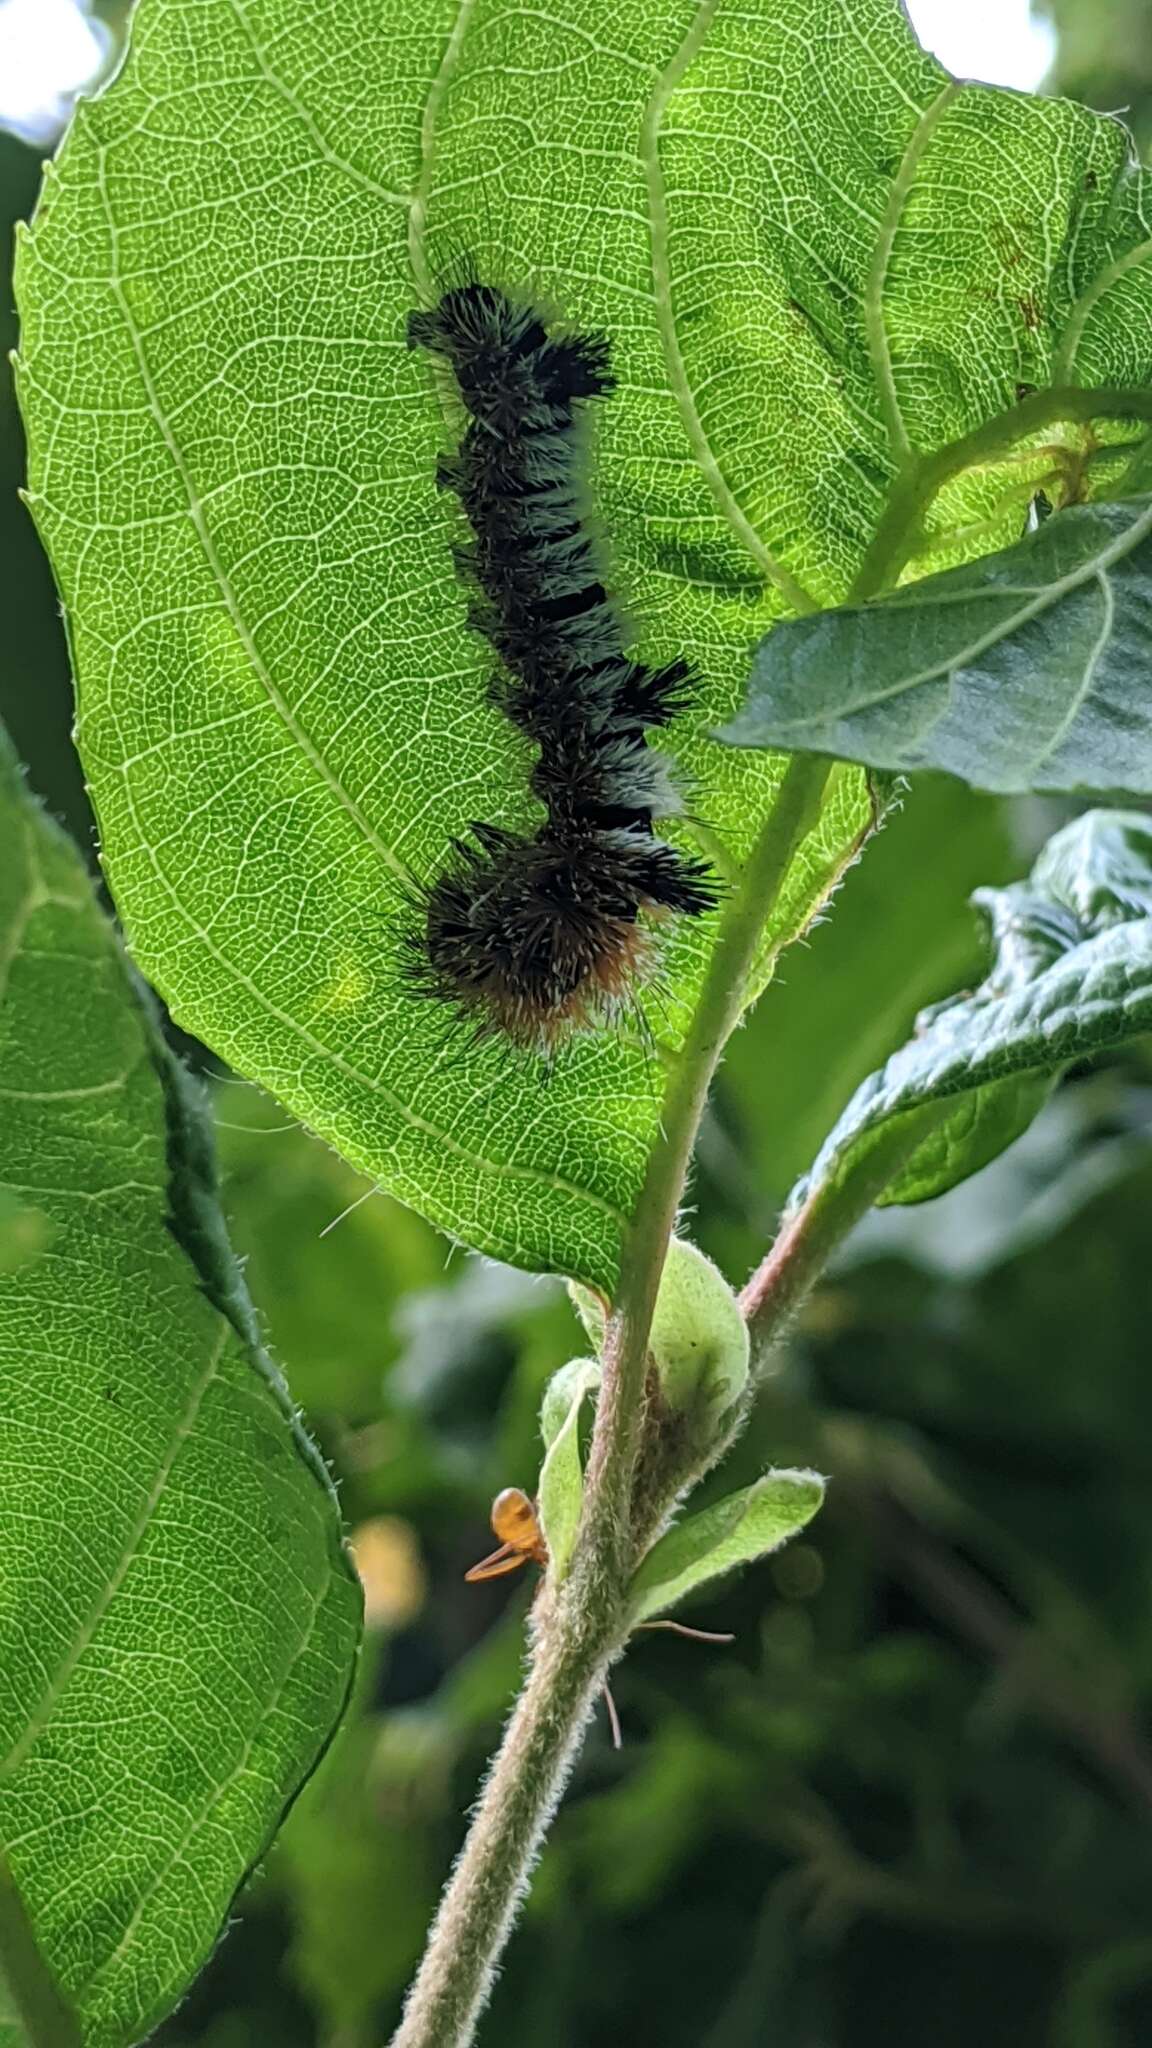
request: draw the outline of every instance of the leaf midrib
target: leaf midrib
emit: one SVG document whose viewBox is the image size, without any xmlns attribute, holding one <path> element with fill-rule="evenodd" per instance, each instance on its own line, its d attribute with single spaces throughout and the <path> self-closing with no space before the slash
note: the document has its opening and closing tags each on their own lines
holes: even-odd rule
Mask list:
<svg viewBox="0 0 1152 2048">
<path fill-rule="evenodd" d="M 960 82 L 951 79 L 923 112 L 910 138 L 898 170 L 894 178 L 877 237 L 862 299 L 862 312 L 872 366 L 891 452 L 898 465 L 908 460 L 914 449 L 903 418 L 885 317 L 885 295 L 890 264 L 909 200 L 915 187 L 921 161 L 939 125 L 964 88 Z"/>
<path fill-rule="evenodd" d="M 640 126 L 640 157 L 646 177 L 652 263 L 653 307 L 661 338 L 669 380 L 688 439 L 722 517 L 759 570 L 798 614 L 811 613 L 817 608 L 815 599 L 765 543 L 741 507 L 704 430 L 677 335 L 673 316 L 668 214 L 659 151 L 660 132 L 665 112 L 681 79 L 700 50 L 721 0 L 701 0 L 695 19 L 672 58 L 657 77 Z"/>
</svg>

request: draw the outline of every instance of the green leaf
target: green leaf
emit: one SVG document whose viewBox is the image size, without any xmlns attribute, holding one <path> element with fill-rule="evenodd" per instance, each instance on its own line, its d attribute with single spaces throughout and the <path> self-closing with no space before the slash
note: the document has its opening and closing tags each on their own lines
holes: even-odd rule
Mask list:
<svg viewBox="0 0 1152 2048">
<path fill-rule="evenodd" d="M 0 1837 L 43 1955 L 82 2019 L 85 2041 L 107 2048 L 139 2040 L 179 1998 L 217 1941 L 235 1893 L 327 1739 L 344 1703 L 358 1632 L 359 1594 L 341 1544 L 333 1489 L 263 1351 L 215 1203 L 209 1140 L 200 1099 L 166 1050 L 72 848 L 26 796 L 7 748 L 0 757 L 0 1066 L 0 1147 L 5 1195 L 31 1203 L 50 1231 L 37 1254 L 0 1276 L 0 1399 L 7 1452 L 0 1477 L 4 1557 L 0 1586 Z"/>
<path fill-rule="evenodd" d="M 542 1434 L 547 1448 L 538 1482 L 538 1510 L 548 1550 L 551 1572 L 558 1583 L 566 1574 L 578 1528 L 583 1496 L 583 1476 L 579 1430 L 585 1396 L 599 1386 L 602 1371 L 596 1360 L 574 1360 L 554 1375 L 546 1390 L 541 1419 Z"/>
<path fill-rule="evenodd" d="M 706 1427 L 732 1408 L 744 1391 L 748 1378 L 749 1342 L 747 1327 L 735 1297 L 718 1268 L 691 1241 L 675 1237 L 670 1243 L 651 1325 L 649 1346 L 665 1400 L 674 1411 L 697 1415 Z"/>
<path fill-rule="evenodd" d="M 77 2017 L 62 1996 L 40 1950 L 19 1891 L 5 1858 L 0 1854 L 0 2036 L 33 2048 L 82 2048 L 82 2037 Z"/>
<path fill-rule="evenodd" d="M 1016 546 L 972 564 L 907 585 L 879 603 L 840 609 L 780 625 L 762 643 L 753 664 L 748 704 L 723 734 L 738 746 L 777 746 L 833 754 L 887 769 L 944 768 L 976 787 L 1008 793 L 1035 789 L 1152 792 L 1152 704 L 1147 685 L 1147 616 L 1152 587 L 1152 497 L 1083 506 L 1054 515 Z"/>
<path fill-rule="evenodd" d="M 750 647 L 787 607 L 845 596 L 908 444 L 934 448 L 967 431 L 1049 373 L 1134 384 L 1148 375 L 1142 216 L 1120 129 L 1069 106 L 953 84 L 917 47 L 897 0 L 784 0 L 703 15 L 606 0 L 541 36 L 537 17 L 502 0 L 477 0 L 463 15 L 386 0 L 349 25 L 336 0 L 140 0 L 127 62 L 104 98 L 82 107 L 22 251 L 23 367 L 34 507 L 68 605 L 79 678 L 80 736 L 111 879 L 134 950 L 178 1016 L 393 1192 L 480 1249 L 613 1288 L 621 1229 L 639 1188 L 666 1074 L 642 1033 L 578 1044 L 549 1076 L 495 1045 L 478 1050 L 437 1006 L 412 1001 L 398 970 L 407 881 L 436 873 L 450 833 L 474 817 L 520 823 L 528 808 L 520 746 L 486 698 L 487 662 L 451 571 L 452 511 L 432 485 L 436 455 L 460 424 L 438 409 L 429 366 L 403 347 L 405 314 L 471 257 L 612 335 L 621 385 L 595 441 L 595 489 L 646 653 L 687 652 L 704 681 L 674 736 L 706 847 L 725 876 L 737 873 L 779 779 L 780 763 L 715 747 L 706 737 L 739 701 Z M 795 934 L 841 871 L 871 818 L 861 775 L 841 769 L 779 905 L 769 942 Z M 704 922 L 670 941 L 651 1029 L 674 1057 L 711 936 Z M 940 516 L 984 548 L 1016 530 L 995 465 L 955 482 Z M 507 142 L 528 104 L 533 135 L 510 167 Z"/>
<path fill-rule="evenodd" d="M 576 1358 L 568 1361 L 551 1375 L 545 1387 L 540 1411 L 540 1432 L 546 1455 L 550 1451 L 568 1423 L 574 1402 L 582 1399 L 585 1392 L 598 1386 L 601 1374 L 599 1360 Z"/>
<path fill-rule="evenodd" d="M 773 1470 L 745 1489 L 682 1521 L 661 1538 L 642 1563 L 633 1581 L 633 1619 L 637 1623 L 669 1608 L 707 1581 L 774 1551 L 809 1522 L 822 1504 L 825 1483 L 818 1473 L 805 1470 Z"/>
<path fill-rule="evenodd" d="M 649 1349 L 668 1407 L 681 1412 L 696 1411 L 704 1422 L 731 1410 L 742 1394 L 748 1377 L 749 1343 L 747 1327 L 735 1297 L 717 1266 L 689 1240 L 674 1236 L 669 1244 L 649 1332 Z M 598 1355 L 603 1351 L 606 1321 L 603 1303 L 592 1291 L 573 1284 L 571 1297 Z"/>
<path fill-rule="evenodd" d="M 906 1133 L 911 1142 L 900 1168 L 879 1198 L 882 1203 L 917 1202 L 938 1195 L 987 1163 L 1025 1129 L 1063 1069 L 1152 1029 L 1152 819 L 1137 813 L 1089 811 L 1048 842 L 1026 883 L 977 891 L 973 899 L 987 916 L 996 953 L 991 971 L 979 988 L 920 1014 L 914 1037 L 859 1087 L 810 1171 L 793 1195 L 790 1208 L 839 1183 L 874 1151 Z"/>
<path fill-rule="evenodd" d="M 81 107 L 22 252 L 23 400 L 32 435 L 32 501 L 68 606 L 78 675 L 80 745 L 99 814 L 107 869 L 134 953 L 182 1021 L 280 1098 L 380 1184 L 484 1252 L 614 1285 L 621 1231 L 637 1195 L 666 1077 L 647 1032 L 608 1034 L 572 1048 L 551 1076 L 412 995 L 400 970 L 409 885 L 439 871 L 450 836 L 476 817 L 513 826 L 532 815 L 521 742 L 488 701 L 488 663 L 452 568 L 453 513 L 433 482 L 437 456 L 461 423 L 444 418 L 429 363 L 404 347 L 406 314 L 470 252 L 491 272 L 554 297 L 567 315 L 612 333 L 620 382 L 596 443 L 597 496 L 646 655 L 689 652 L 707 682 L 674 737 L 711 850 L 726 875 L 739 868 L 780 779 L 782 763 L 726 757 L 705 735 L 736 704 L 747 647 L 781 606 L 791 575 L 700 459 L 725 417 L 700 425 L 652 286 L 642 129 L 670 121 L 676 54 L 688 26 L 637 0 L 549 29 L 503 0 L 482 0 L 465 15 L 395 0 L 359 12 L 294 0 L 141 0 L 124 67 L 103 98 Z M 841 770 L 780 902 L 774 937 L 800 929 L 867 828 L 871 811 L 859 771 Z M 674 1050 L 703 969 L 714 919 L 669 939 L 650 1030 Z M 721 153 L 677 113 L 666 147 L 716 204 L 747 149 L 746 122 Z M 539 131 L 528 191 L 507 194 L 507 136 L 529 103 Z M 750 349 L 734 394 L 754 409 L 762 385 L 760 348 Z M 801 550 L 814 567 L 823 556 L 826 521 L 813 511 Z M 588 262 L 587 163 L 596 162 L 596 262 Z M 694 258 L 687 243 L 675 256 L 683 294 Z M 796 527 L 783 498 L 771 524 Z"/>
<path fill-rule="evenodd" d="M 460 425 L 437 405 L 430 367 L 403 347 L 405 314 L 470 259 L 612 336 L 620 384 L 595 438 L 595 493 L 646 655 L 686 652 L 703 678 L 698 702 L 673 733 L 704 844 L 726 877 L 738 872 L 779 780 L 781 763 L 709 743 L 741 698 L 749 650 L 786 609 L 845 598 L 908 445 L 934 449 L 969 431 L 1052 371 L 1087 382 L 1142 383 L 1152 362 L 1140 197 L 1119 126 L 1063 104 L 954 84 L 916 45 L 898 0 L 766 0 L 745 10 L 604 0 L 548 24 L 507 0 L 477 0 L 465 12 L 392 0 L 348 14 L 336 0 L 139 0 L 127 63 L 104 97 L 82 107 L 21 253 L 22 371 L 34 508 L 68 607 L 79 680 L 80 738 L 112 884 L 136 955 L 181 1018 L 388 1189 L 482 1250 L 611 1288 L 666 1078 L 642 1033 L 578 1044 L 549 1077 L 497 1046 L 478 1050 L 439 1008 L 410 999 L 397 967 L 407 878 L 436 874 L 450 834 L 477 816 L 512 826 L 529 816 L 524 759 L 486 694 L 487 663 L 451 569 L 452 509 L 432 485 L 436 456 Z M 844 865 L 871 818 L 860 772 L 841 768 L 779 905 L 770 942 L 796 933 Z M 1019 521 L 994 463 L 955 482 L 939 512 L 959 556 L 1010 541 Z M 674 1057 L 711 937 L 706 920 L 670 941 L 651 1028 Z"/>
</svg>

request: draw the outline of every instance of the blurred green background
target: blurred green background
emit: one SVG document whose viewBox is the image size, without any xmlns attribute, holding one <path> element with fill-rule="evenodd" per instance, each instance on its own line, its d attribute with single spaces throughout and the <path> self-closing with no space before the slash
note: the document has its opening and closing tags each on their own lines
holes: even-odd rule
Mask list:
<svg viewBox="0 0 1152 2048">
<path fill-rule="evenodd" d="M 1145 1049 L 1103 1071 L 1072 1075 L 1026 1141 L 965 1187 L 921 1211 L 888 1211 L 863 1226 L 792 1335 L 724 1488 L 773 1461 L 812 1463 L 835 1475 L 828 1505 L 808 1539 L 734 1582 L 688 1617 L 736 1635 L 728 1649 L 652 1635 L 635 1646 L 614 1682 L 626 1740 L 619 1754 L 596 1726 L 544 1858 L 482 2038 L 503 2048 L 632 2042 L 684 2048 L 1135 2048 L 1152 2037 L 1152 1063 Z M 462 1571 L 489 1547 L 487 1506 L 503 1484 L 533 1485 L 539 1391 L 579 1340 L 561 1289 L 451 1252 L 420 1220 L 378 1195 L 247 1084 L 215 1078 L 227 1209 L 272 1346 L 339 1479 L 366 1584 L 371 1629 L 354 1713 L 247 1893 L 213 1965 L 160 2039 L 171 2048 L 373 2048 L 386 2037 L 518 1673 L 527 1583 L 465 1587 Z M 978 978 L 982 954 L 969 889 L 1017 876 L 1063 813 L 1040 802 L 1010 806 L 925 780 L 877 844 L 731 1048 L 705 1129 L 694 1189 L 694 1233 L 738 1280 L 763 1251 L 781 1199 L 856 1083 L 902 1038 L 919 1006 Z M 15 492 L 23 469 L 19 428 L 7 380 L 0 401 L 0 707 L 46 801 L 91 849 L 91 824 L 70 740 L 68 661 L 49 574 Z M 1152 7 L 1147 0 L 1053 0 L 1059 85 L 1152 130 Z M 0 132 L 0 224 L 5 238 L 35 202 L 39 153 Z M 15 341 L 9 291 L 0 302 L 0 344 Z"/>
</svg>

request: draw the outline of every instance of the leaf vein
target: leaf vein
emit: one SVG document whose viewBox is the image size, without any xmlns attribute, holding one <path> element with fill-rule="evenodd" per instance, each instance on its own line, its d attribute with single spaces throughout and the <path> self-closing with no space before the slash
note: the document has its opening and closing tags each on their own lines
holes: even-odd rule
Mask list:
<svg viewBox="0 0 1152 2048">
<path fill-rule="evenodd" d="M 185 1409 L 138 1514 L 127 1535 L 123 1550 L 65 1656 L 61 1660 L 40 1701 L 30 1712 L 24 1730 L 0 1764 L 0 1781 L 10 1777 L 20 1767 L 52 1718 L 80 1662 L 91 1645 L 138 1554 L 141 1542 L 167 1487 L 178 1458 L 195 1425 L 202 1403 L 218 1372 L 225 1345 L 233 1332 L 223 1317 L 218 1317 L 219 1330 L 204 1370 L 193 1386 Z"/>
</svg>

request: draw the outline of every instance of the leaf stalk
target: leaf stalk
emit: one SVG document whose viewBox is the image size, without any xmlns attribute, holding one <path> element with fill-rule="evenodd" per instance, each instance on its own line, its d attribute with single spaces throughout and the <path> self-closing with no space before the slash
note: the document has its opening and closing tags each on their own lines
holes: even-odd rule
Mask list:
<svg viewBox="0 0 1152 2048">
<path fill-rule="evenodd" d="M 1100 418 L 1152 420 L 1152 391 L 1122 387 L 1093 388 L 1064 385 L 1039 390 L 961 437 L 930 454 L 912 454 L 896 475 L 883 513 L 845 602 L 858 605 L 893 588 L 921 540 L 925 516 L 942 489 L 964 471 L 1010 457 L 1026 440 L 1054 426 L 1070 422 L 1088 423 Z M 1037 457 L 1054 452 L 1045 446 L 1036 448 Z"/>
<path fill-rule="evenodd" d="M 786 1217 L 771 1249 L 738 1298 L 749 1328 L 753 1377 L 761 1373 L 772 1348 L 839 1245 L 916 1150 L 935 1123 L 942 1121 L 951 1105 L 948 1101 L 928 1104 L 907 1115 L 893 1119 L 874 1144 L 838 1178 L 816 1186 L 799 1207 Z"/>
</svg>

